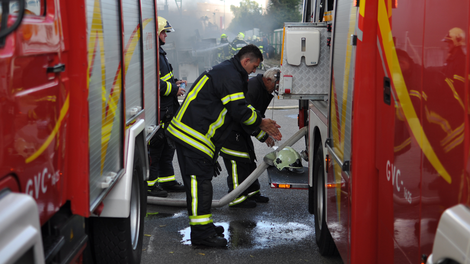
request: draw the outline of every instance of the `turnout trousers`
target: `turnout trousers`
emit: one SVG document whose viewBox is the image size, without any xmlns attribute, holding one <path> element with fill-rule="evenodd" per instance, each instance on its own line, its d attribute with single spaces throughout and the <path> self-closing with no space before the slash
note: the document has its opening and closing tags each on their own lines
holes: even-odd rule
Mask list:
<svg viewBox="0 0 470 264">
<path fill-rule="evenodd" d="M 149 171 L 149 179 L 147 183 L 149 187 L 153 186 L 157 181 L 164 184 L 166 182 L 175 181 L 175 177 L 173 165 L 173 160 L 175 152 L 175 148 L 173 144 L 171 144 L 165 135 L 163 130 L 158 132 L 151 141 L 149 145 L 150 166 Z"/>
<path fill-rule="evenodd" d="M 178 143 L 175 143 L 177 152 L 178 160 L 185 189 L 188 214 L 191 231 L 191 240 L 194 241 L 202 240 L 208 237 L 216 235 L 215 227 L 212 218 L 211 209 L 213 194 L 212 179 L 214 171 L 214 164 L 208 159 L 203 158 L 198 154 L 192 151 Z"/>
<path fill-rule="evenodd" d="M 257 167 L 255 162 L 242 162 L 227 158 L 223 157 L 224 163 L 228 173 L 227 179 L 227 183 L 229 188 L 229 193 L 235 188 L 239 186 Z M 237 198 L 228 204 L 230 205 L 235 205 L 241 203 L 250 197 L 260 192 L 260 185 L 258 179 L 257 179 Z"/>
</svg>

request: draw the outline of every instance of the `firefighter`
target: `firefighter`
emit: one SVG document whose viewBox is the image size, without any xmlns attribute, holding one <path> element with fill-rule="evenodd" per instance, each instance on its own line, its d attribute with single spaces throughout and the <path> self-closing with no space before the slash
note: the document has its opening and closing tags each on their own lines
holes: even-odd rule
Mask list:
<svg viewBox="0 0 470 264">
<path fill-rule="evenodd" d="M 241 32 L 240 31 L 235 39 L 231 44 L 231 48 L 232 56 L 233 56 L 238 53 L 240 49 L 249 44 L 243 39 L 245 38 L 245 34 Z"/>
<path fill-rule="evenodd" d="M 168 60 L 165 52 L 162 47 L 166 43 L 167 32 L 174 32 L 174 30 L 168 21 L 162 17 L 158 17 L 159 50 L 160 68 L 160 109 L 161 127 L 157 132 L 150 142 L 149 148 L 150 158 L 150 173 L 148 183 L 148 195 L 152 196 L 165 197 L 168 195 L 167 191 L 174 192 L 184 192 L 184 186 L 180 183 L 176 181 L 173 166 L 173 159 L 175 151 L 174 145 L 170 143 L 166 137 L 164 132 L 167 128 L 168 123 L 178 109 L 179 105 L 177 97 L 183 95 L 185 90 L 178 86 L 182 83 L 187 84 L 186 80 L 178 80 L 174 78 L 171 65 Z"/>
<path fill-rule="evenodd" d="M 266 54 L 264 50 L 264 45 L 262 41 L 260 41 L 260 38 L 255 35 L 254 34 L 251 43 L 255 45 L 259 48 L 262 53 L 265 58 L 266 56 Z M 259 67 L 259 69 L 264 69 L 264 63 L 262 62 Z"/>
<path fill-rule="evenodd" d="M 445 72 L 446 77 L 452 80 L 456 78 L 464 79 L 465 65 L 465 60 L 466 56 L 463 48 L 465 45 L 465 32 L 460 28 L 456 27 L 449 30 L 447 34 L 442 41 L 446 42 L 448 46 L 448 52 L 445 64 Z"/>
<path fill-rule="evenodd" d="M 202 245 L 214 247 L 226 247 L 227 241 L 223 237 L 223 227 L 216 227 L 213 223 L 211 211 L 212 197 L 212 177 L 219 175 L 221 169 L 217 161 L 220 149 L 232 129 L 233 123 L 241 123 L 245 129 L 251 133 L 259 127 L 279 141 L 282 136 L 275 121 L 261 117 L 246 101 L 243 93 L 248 84 L 248 74 L 255 72 L 257 67 L 263 58 L 261 53 L 255 45 L 247 45 L 241 49 L 236 56 L 217 65 L 200 75 L 194 83 L 177 113 L 170 123 L 165 134 L 175 141 L 180 169 L 187 195 L 187 207 L 191 232 L 191 241 L 193 245 Z"/>
<path fill-rule="evenodd" d="M 224 33 L 222 33 L 220 39 L 220 44 L 225 46 L 220 47 L 218 50 L 218 56 L 221 62 L 225 60 L 230 59 L 230 51 L 231 47 L 230 46 L 230 42 L 229 42 L 226 34 Z"/>
<path fill-rule="evenodd" d="M 227 180 L 229 191 L 230 192 L 245 180 L 256 168 L 256 158 L 253 143 L 251 137 L 240 124 L 235 124 L 221 152 L 228 174 Z M 259 74 L 248 81 L 248 91 L 244 91 L 248 102 L 264 117 L 265 112 L 273 97 L 272 93 L 275 89 L 279 81 L 280 72 L 279 68 L 270 68 L 263 74 Z M 229 203 L 230 208 L 252 208 L 256 207 L 256 203 L 267 203 L 269 198 L 261 195 L 259 181 L 255 180 L 240 196 L 233 201 Z M 258 129 L 252 134 L 261 142 L 265 142 L 271 148 L 274 144 L 273 139 L 262 130 Z"/>
</svg>

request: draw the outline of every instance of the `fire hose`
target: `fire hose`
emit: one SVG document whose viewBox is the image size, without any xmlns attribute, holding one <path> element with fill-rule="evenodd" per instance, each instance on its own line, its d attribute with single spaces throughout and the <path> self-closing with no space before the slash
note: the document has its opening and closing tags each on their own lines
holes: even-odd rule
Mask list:
<svg viewBox="0 0 470 264">
<path fill-rule="evenodd" d="M 252 173 L 237 187 L 232 191 L 223 197 L 219 200 L 212 200 L 212 207 L 221 207 L 226 205 L 233 200 L 238 197 L 244 191 L 267 169 L 269 165 L 263 159 Z M 183 207 L 187 206 L 186 199 L 174 199 L 155 197 L 147 197 L 147 203 L 149 204 L 171 206 L 176 206 Z M 276 149 L 276 153 L 281 150 L 287 146 L 291 146 L 303 137 L 307 132 L 307 127 L 304 127 L 298 131 L 290 138 L 283 143 L 280 147 Z"/>
</svg>

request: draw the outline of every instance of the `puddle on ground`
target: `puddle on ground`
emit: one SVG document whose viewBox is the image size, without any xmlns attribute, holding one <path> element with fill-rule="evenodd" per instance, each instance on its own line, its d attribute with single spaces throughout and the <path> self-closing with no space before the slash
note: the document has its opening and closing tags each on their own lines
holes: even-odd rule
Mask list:
<svg viewBox="0 0 470 264">
<path fill-rule="evenodd" d="M 233 222 L 213 223 L 216 225 L 223 226 L 225 230 L 224 234 L 224 238 L 228 240 L 228 247 L 232 249 L 240 249 L 251 248 L 256 249 L 296 243 L 301 240 L 309 236 L 313 236 L 314 232 L 313 227 L 294 222 L 282 223 L 275 223 L 263 221 L 256 222 L 250 221 L 231 221 Z M 190 226 L 178 232 L 182 235 L 181 243 L 185 245 L 191 245 L 190 234 Z"/>
<path fill-rule="evenodd" d="M 146 218 L 153 218 L 151 219 L 158 218 L 177 218 L 181 217 L 186 216 L 186 214 L 181 212 L 173 214 L 169 213 L 151 212 L 147 212 L 146 214 Z"/>
</svg>

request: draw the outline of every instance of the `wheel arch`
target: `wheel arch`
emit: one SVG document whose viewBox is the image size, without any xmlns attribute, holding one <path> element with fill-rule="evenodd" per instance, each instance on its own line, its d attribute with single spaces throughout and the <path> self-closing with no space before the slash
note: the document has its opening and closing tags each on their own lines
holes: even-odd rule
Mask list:
<svg viewBox="0 0 470 264">
<path fill-rule="evenodd" d="M 148 159 L 146 153 L 146 139 L 144 134 L 145 132 L 145 124 L 144 120 L 139 120 L 127 129 L 125 147 L 124 152 L 125 150 L 125 173 L 103 201 L 104 208 L 99 217 L 128 217 L 130 210 L 130 204 L 132 183 L 134 160 L 134 155 L 139 155 L 143 161 L 143 174 L 142 176 L 144 181 L 148 180 L 149 168 Z"/>
</svg>

